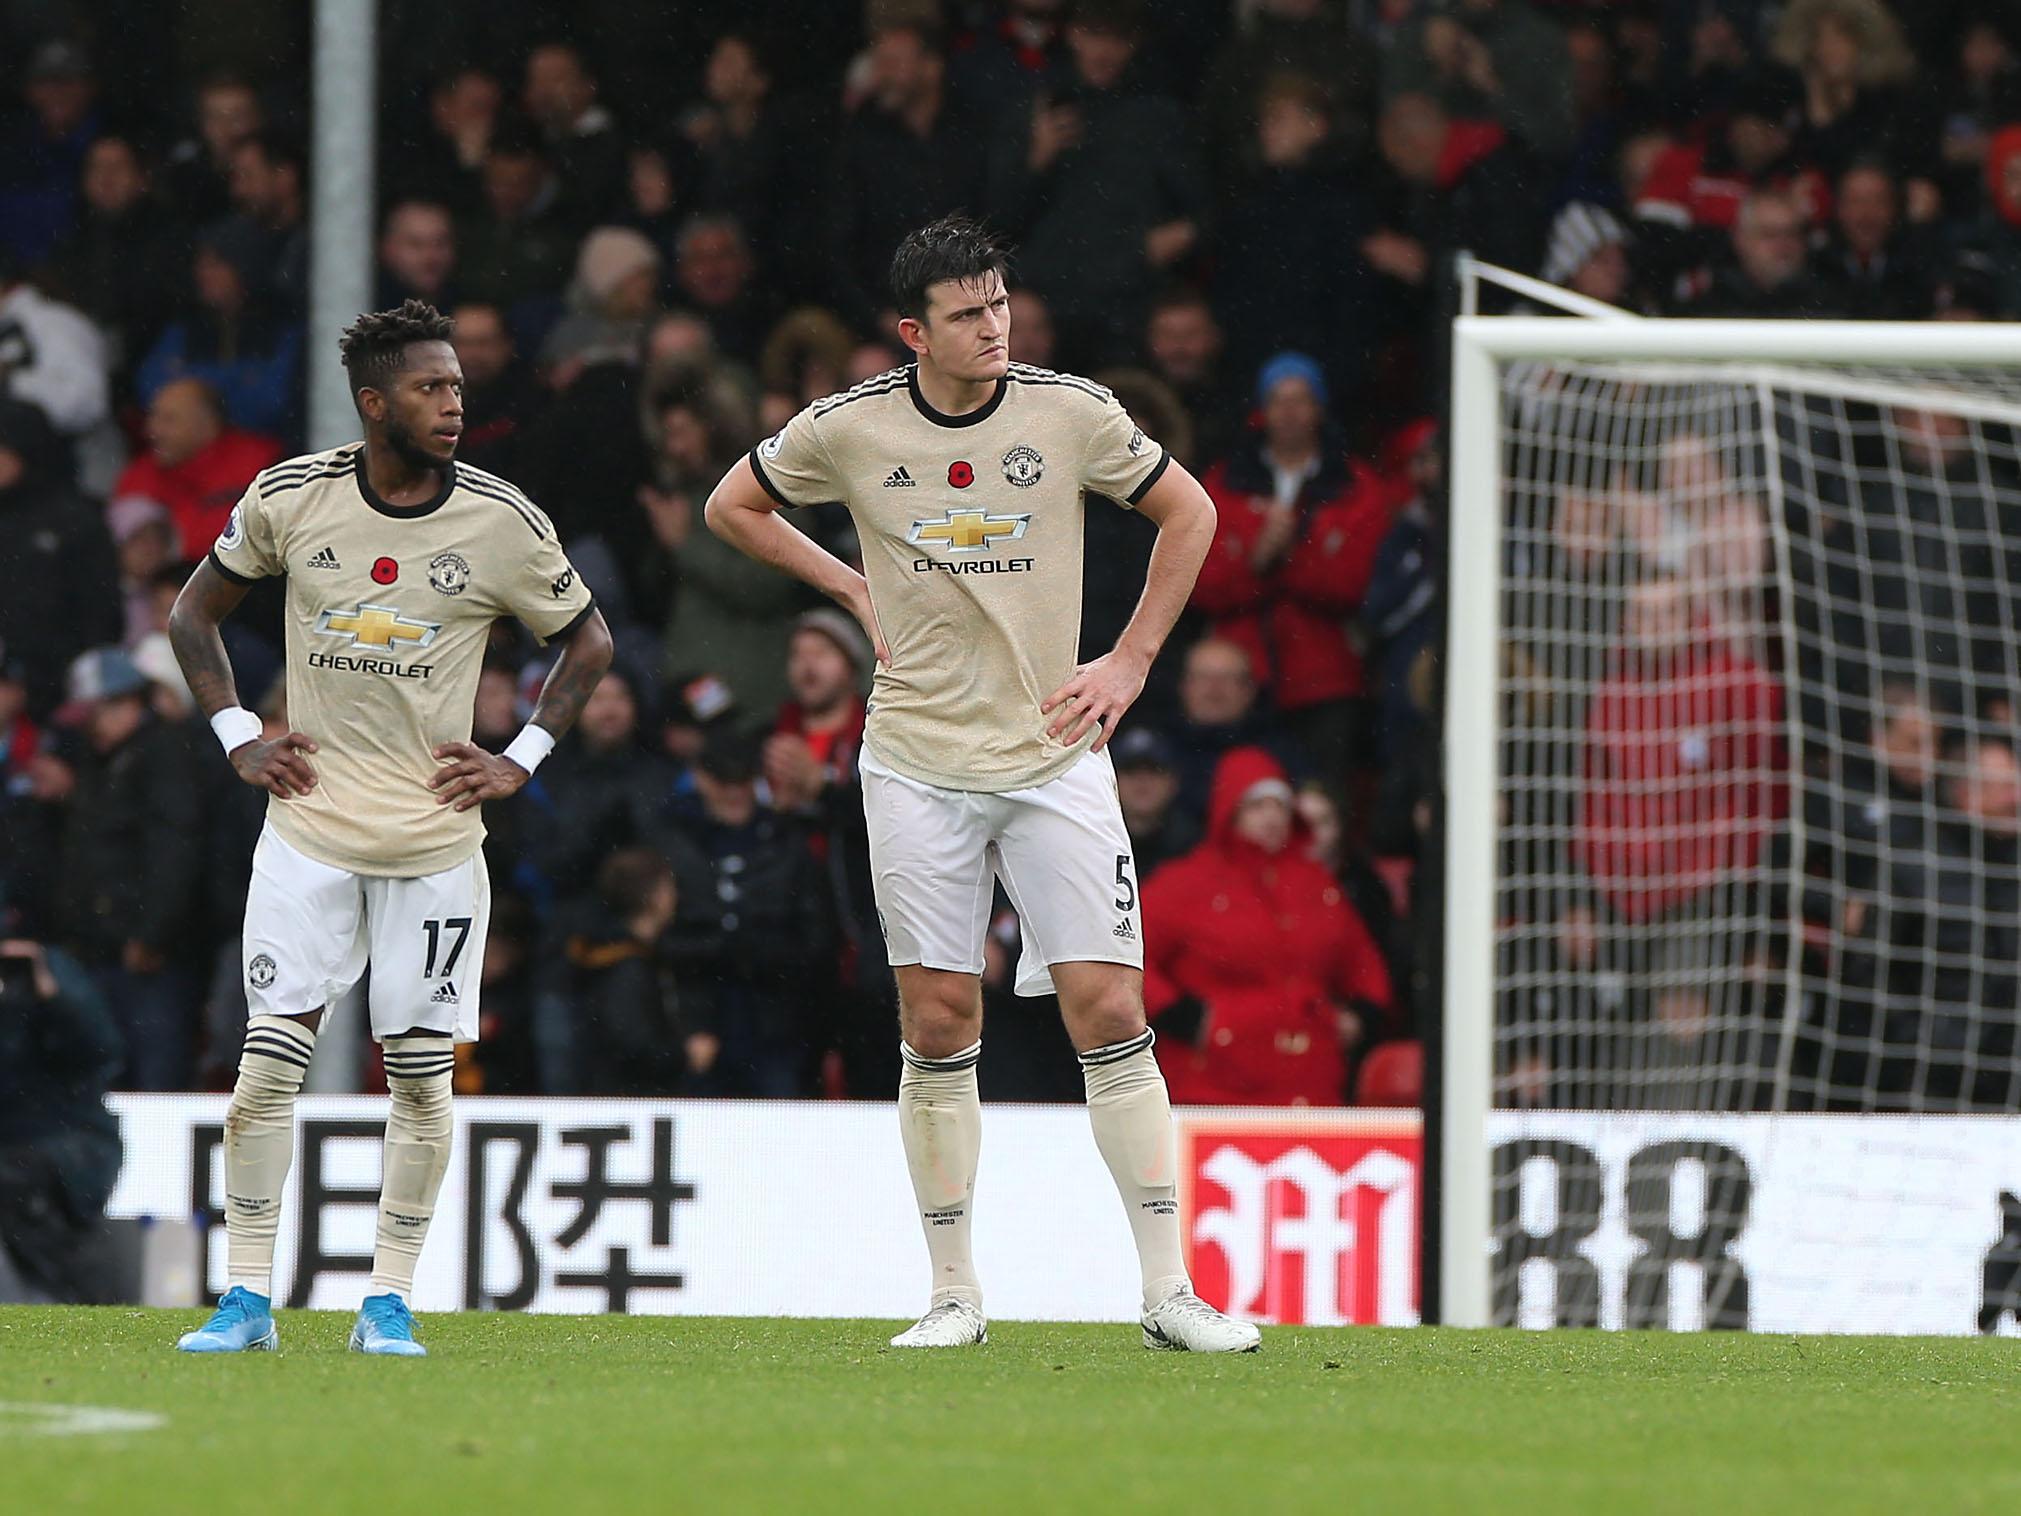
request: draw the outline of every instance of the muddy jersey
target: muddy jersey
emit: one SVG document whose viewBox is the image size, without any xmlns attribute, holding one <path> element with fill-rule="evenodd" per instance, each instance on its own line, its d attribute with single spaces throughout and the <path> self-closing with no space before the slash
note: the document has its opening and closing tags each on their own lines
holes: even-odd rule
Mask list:
<svg viewBox="0 0 2021 1516">
<path fill-rule="evenodd" d="M 1084 499 L 1090 491 L 1128 506 L 1138 503 L 1167 467 L 1167 452 L 1139 429 L 1109 391 L 1085 379 L 1014 363 L 989 400 L 974 412 L 952 417 L 934 410 L 920 393 L 914 367 L 895 370 L 813 404 L 752 451 L 750 463 L 763 487 L 784 506 L 845 502 L 857 527 L 871 596 L 892 660 L 876 674 L 864 742 L 882 762 L 901 775 L 950 789 L 1001 792 L 1038 785 L 1066 770 L 1093 738 L 1068 746 L 1048 736 L 1039 703 L 1070 677 L 1077 662 L 1083 581 Z"/>
<path fill-rule="evenodd" d="M 249 486 L 210 553 L 216 568 L 239 583 L 286 575 L 286 699 L 289 725 L 319 744 L 309 760 L 320 780 L 310 795 L 269 801 L 269 823 L 287 842 L 312 858 L 359 874 L 414 877 L 448 870 L 477 851 L 485 835 L 480 808 L 461 813 L 437 802 L 427 783 L 440 766 L 432 748 L 471 736 L 475 695 L 489 629 L 499 617 L 516 617 L 544 641 L 569 632 L 592 612 L 592 599 L 566 557 L 550 521 L 514 486 L 481 470 L 455 463 L 433 499 L 411 507 L 390 505 L 372 492 L 359 443 L 270 467 Z"/>
</svg>

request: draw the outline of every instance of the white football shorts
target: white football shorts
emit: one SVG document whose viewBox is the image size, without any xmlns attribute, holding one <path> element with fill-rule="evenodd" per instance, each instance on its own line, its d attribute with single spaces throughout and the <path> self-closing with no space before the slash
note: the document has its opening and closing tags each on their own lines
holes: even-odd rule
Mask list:
<svg viewBox="0 0 2021 1516">
<path fill-rule="evenodd" d="M 860 760 L 875 894 L 890 963 L 981 974 L 995 879 L 1001 879 L 1021 921 L 1022 950 L 1015 978 L 1015 992 L 1029 997 L 1053 993 L 1050 965 L 1073 961 L 1102 961 L 1142 968 L 1142 932 L 1133 849 L 1121 814 L 1113 766 L 1107 753 L 1086 753 L 1066 772 L 1033 788 L 1000 793 L 947 790 L 896 774 L 865 750 Z"/>
<path fill-rule="evenodd" d="M 358 875 L 309 858 L 266 827 L 256 848 L 244 922 L 242 963 L 250 1013 L 289 1016 L 333 1008 L 370 968 L 369 1007 L 372 1036 L 379 1040 L 418 1028 L 470 1043 L 477 1039 L 479 991 L 490 907 L 489 879 L 481 852 L 445 872 L 410 878 Z"/>
</svg>

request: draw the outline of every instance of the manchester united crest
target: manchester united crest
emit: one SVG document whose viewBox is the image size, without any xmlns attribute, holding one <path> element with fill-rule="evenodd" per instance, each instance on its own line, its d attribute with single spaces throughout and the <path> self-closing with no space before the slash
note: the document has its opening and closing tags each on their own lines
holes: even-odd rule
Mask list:
<svg viewBox="0 0 2021 1516">
<path fill-rule="evenodd" d="M 1042 477 L 1044 464 L 1042 455 L 1029 444 L 1019 443 L 1004 454 L 1001 463 L 1004 476 L 1011 485 L 1022 488 L 1036 485 Z"/>
<path fill-rule="evenodd" d="M 438 555 L 429 563 L 429 584 L 438 592 L 448 596 L 460 595 L 466 587 L 470 578 L 470 569 L 466 559 L 452 552 Z"/>
</svg>

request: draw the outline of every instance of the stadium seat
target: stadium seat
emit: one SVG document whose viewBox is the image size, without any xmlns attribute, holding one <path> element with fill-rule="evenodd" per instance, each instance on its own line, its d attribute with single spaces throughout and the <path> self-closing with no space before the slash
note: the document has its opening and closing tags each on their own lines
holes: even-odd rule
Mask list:
<svg viewBox="0 0 2021 1516">
<path fill-rule="evenodd" d="M 1383 1043 L 1371 1050 L 1361 1067 L 1355 1084 L 1355 1105 L 1367 1107 L 1417 1107 L 1422 1103 L 1424 1058 L 1422 1042 L 1409 1040 Z"/>
</svg>

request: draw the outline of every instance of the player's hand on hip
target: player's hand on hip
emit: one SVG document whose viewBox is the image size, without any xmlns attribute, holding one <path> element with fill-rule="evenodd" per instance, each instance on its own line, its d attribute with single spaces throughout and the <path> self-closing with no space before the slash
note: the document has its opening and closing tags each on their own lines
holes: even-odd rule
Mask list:
<svg viewBox="0 0 2021 1516">
<path fill-rule="evenodd" d="M 1074 675 L 1040 705 L 1042 713 L 1051 717 L 1047 733 L 1070 747 L 1080 741 L 1098 722 L 1102 728 L 1090 750 L 1099 751 L 1105 746 L 1117 723 L 1141 694 L 1148 672 L 1148 663 L 1119 649 L 1078 667 Z"/>
<path fill-rule="evenodd" d="M 317 751 L 316 741 L 301 733 L 292 731 L 271 741 L 256 740 L 242 744 L 229 754 L 229 759 L 242 782 L 265 789 L 284 800 L 308 795 L 319 781 L 306 756 Z"/>
<path fill-rule="evenodd" d="M 467 811 L 487 800 L 506 798 L 521 789 L 530 777 L 528 771 L 501 755 L 491 753 L 469 742 L 458 741 L 441 744 L 433 749 L 433 756 L 443 764 L 429 782 L 430 789 L 436 791 L 438 804 L 452 804 L 456 811 Z"/>
</svg>

